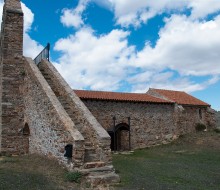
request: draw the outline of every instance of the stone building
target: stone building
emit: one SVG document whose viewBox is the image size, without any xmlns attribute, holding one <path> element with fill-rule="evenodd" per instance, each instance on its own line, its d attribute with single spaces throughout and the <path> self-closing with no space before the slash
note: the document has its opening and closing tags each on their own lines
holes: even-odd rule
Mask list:
<svg viewBox="0 0 220 190">
<path fill-rule="evenodd" d="M 181 135 L 193 132 L 195 131 L 195 126 L 199 123 L 203 124 L 210 128 L 215 125 L 214 116 L 210 105 L 184 92 L 158 89 L 149 89 L 147 93 L 140 94 L 132 93 L 103 92 L 95 91 L 73 90 L 81 99 L 98 121 L 108 132 L 111 137 L 111 150 L 127 150 L 140 148 L 167 143 L 177 138 Z"/>
<path fill-rule="evenodd" d="M 63 78 L 49 61 L 49 49 L 45 48 L 35 60 L 23 56 L 23 15 L 20 0 L 5 0 L 2 20 L 0 44 L 0 154 L 22 154 L 35 153 L 44 155 L 48 157 L 56 159 L 70 170 L 79 170 L 87 174 L 86 179 L 91 183 L 91 187 L 101 184 L 115 183 L 119 181 L 119 177 L 115 172 L 112 163 L 111 150 L 126 150 L 140 148 L 168 142 L 182 134 L 188 133 L 194 131 L 195 123 L 204 123 L 208 128 L 213 125 L 212 115 L 210 111 L 210 105 L 203 102 L 182 92 L 167 91 L 163 90 L 150 89 L 147 93 L 141 94 L 105 92 L 73 91 Z"/>
<path fill-rule="evenodd" d="M 2 20 L 0 46 L 0 145 L 0 154 L 22 154 L 35 153 L 44 155 L 48 157 L 56 159 L 70 170 L 78 170 L 87 174 L 86 178 L 92 187 L 119 182 L 119 177 L 113 170 L 110 145 L 110 138 L 108 134 L 78 97 L 74 94 L 69 86 L 48 60 L 48 48 L 44 49 L 35 60 L 23 56 L 23 15 L 20 0 L 5 0 Z"/>
</svg>

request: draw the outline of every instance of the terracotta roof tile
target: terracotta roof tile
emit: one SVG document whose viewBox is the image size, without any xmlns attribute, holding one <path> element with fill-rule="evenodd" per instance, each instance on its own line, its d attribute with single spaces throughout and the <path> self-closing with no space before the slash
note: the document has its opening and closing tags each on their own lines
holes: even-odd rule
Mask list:
<svg viewBox="0 0 220 190">
<path fill-rule="evenodd" d="M 210 106 L 210 105 L 190 95 L 182 91 L 176 91 L 160 89 L 151 89 L 153 88 L 149 89 L 152 90 L 165 97 L 172 101 L 176 102 L 177 104 L 186 105 L 191 105 L 206 106 Z"/>
<path fill-rule="evenodd" d="M 74 90 L 75 93 L 82 99 L 88 99 L 105 100 L 120 101 L 139 102 L 158 103 L 164 103 L 173 104 L 173 102 L 158 98 L 152 96 L 145 93 L 142 94 L 138 93 L 124 93 L 114 92 L 96 91 L 77 90 Z"/>
</svg>

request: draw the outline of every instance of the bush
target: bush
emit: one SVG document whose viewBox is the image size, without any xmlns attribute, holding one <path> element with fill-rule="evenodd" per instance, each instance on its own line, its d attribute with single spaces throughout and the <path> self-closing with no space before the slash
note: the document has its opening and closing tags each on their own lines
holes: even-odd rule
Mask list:
<svg viewBox="0 0 220 190">
<path fill-rule="evenodd" d="M 204 131 L 206 129 L 206 125 L 205 125 L 201 123 L 197 123 L 195 127 L 196 131 Z"/>
<path fill-rule="evenodd" d="M 65 177 L 66 177 L 66 180 L 70 182 L 74 182 L 79 183 L 82 177 L 82 173 L 78 172 L 80 171 L 77 171 L 73 172 L 68 172 Z"/>
</svg>

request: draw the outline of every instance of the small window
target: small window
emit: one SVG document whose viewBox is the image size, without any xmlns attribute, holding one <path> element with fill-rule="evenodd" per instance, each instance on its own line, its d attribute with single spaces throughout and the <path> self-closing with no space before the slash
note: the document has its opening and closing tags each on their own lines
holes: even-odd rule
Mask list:
<svg viewBox="0 0 220 190">
<path fill-rule="evenodd" d="M 72 153 L 73 145 L 69 144 L 65 146 L 65 150 L 64 157 L 71 158 L 72 158 Z"/>
</svg>

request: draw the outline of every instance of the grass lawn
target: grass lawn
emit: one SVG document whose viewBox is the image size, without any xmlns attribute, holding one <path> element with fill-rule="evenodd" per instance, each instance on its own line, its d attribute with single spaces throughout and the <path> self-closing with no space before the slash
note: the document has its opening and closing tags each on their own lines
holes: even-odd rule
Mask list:
<svg viewBox="0 0 220 190">
<path fill-rule="evenodd" d="M 70 183 L 65 180 L 65 174 L 68 172 L 55 161 L 46 159 L 37 155 L 27 155 L 29 156 L 9 157 L 0 157 L 0 190 L 71 190 L 75 190 L 79 189 L 77 184 Z"/>
<path fill-rule="evenodd" d="M 210 132 L 202 132 L 191 135 L 187 135 L 170 144 L 135 151 L 132 155 L 113 155 L 113 164 L 121 178 L 121 183 L 115 186 L 115 190 L 155 190 L 169 190 L 167 189 L 176 190 L 220 190 L 220 133 Z M 67 182 L 65 176 L 67 170 L 58 165 L 56 161 L 51 160 L 35 155 L 26 155 L 28 156 L 10 157 L 0 157 L 0 190 L 79 190 L 79 184 Z"/>
<path fill-rule="evenodd" d="M 121 184 L 117 185 L 115 189 L 126 190 L 141 190 L 145 189 L 154 190 L 164 190 L 168 189 L 177 190 L 216 190 L 220 190 L 220 134 L 213 132 L 202 132 L 191 135 L 182 137 L 175 142 L 165 145 L 135 151 L 132 155 L 123 155 L 119 154 L 113 156 L 113 162 L 115 167 L 121 178 Z"/>
</svg>

